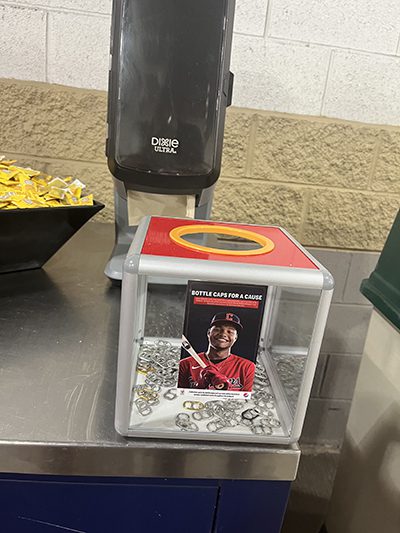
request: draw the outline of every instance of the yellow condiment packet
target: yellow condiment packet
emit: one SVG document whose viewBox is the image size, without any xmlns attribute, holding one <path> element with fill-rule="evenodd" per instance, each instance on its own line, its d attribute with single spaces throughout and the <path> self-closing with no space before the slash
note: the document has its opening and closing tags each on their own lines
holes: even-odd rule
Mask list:
<svg viewBox="0 0 400 533">
<path fill-rule="evenodd" d="M 13 191 L 8 191 L 0 195 L 0 202 L 10 202 L 14 200 L 20 201 L 23 197 L 23 195 Z"/>
<path fill-rule="evenodd" d="M 45 196 L 46 199 L 58 199 L 62 200 L 65 196 L 65 192 L 64 189 L 56 187 L 50 186 L 49 191 Z"/>
<path fill-rule="evenodd" d="M 77 199 L 80 199 L 82 194 L 82 188 L 78 187 L 80 186 L 75 186 L 72 184 L 71 184 L 68 189 L 71 195 Z"/>
<path fill-rule="evenodd" d="M 17 176 L 23 193 L 27 194 L 31 192 L 35 192 L 36 191 L 36 187 L 34 182 L 22 174 L 20 172 Z"/>
<path fill-rule="evenodd" d="M 18 175 L 18 170 L 12 170 L 8 168 L 1 168 L 0 171 L 0 183 L 6 183 L 12 179 L 17 173 Z"/>
<path fill-rule="evenodd" d="M 34 177 L 40 175 L 41 173 L 40 171 L 32 169 L 28 167 L 24 167 L 20 169 L 24 172 L 24 173 L 30 177 Z"/>
<path fill-rule="evenodd" d="M 48 179 L 47 181 L 44 175 L 39 175 L 35 177 L 32 177 L 32 181 L 37 184 L 37 186 L 49 187 L 48 186 Z"/>
<path fill-rule="evenodd" d="M 91 195 L 88 195 L 79 199 L 79 205 L 93 205 L 93 194 L 89 194 Z"/>
<path fill-rule="evenodd" d="M 32 199 L 28 198 L 22 198 L 24 199 L 17 200 L 13 200 L 12 203 L 19 208 L 23 209 L 30 208 L 36 208 L 43 207 L 43 205 Z"/>
<path fill-rule="evenodd" d="M 7 160 L 6 161 L 5 156 L 0 156 L 0 166 L 4 165 L 5 166 L 9 166 L 15 163 L 16 163 L 17 160 Z"/>
<path fill-rule="evenodd" d="M 78 179 L 77 178 L 73 180 L 73 181 L 70 185 L 70 186 L 79 187 L 81 189 L 85 189 L 86 187 L 86 185 Z"/>
<path fill-rule="evenodd" d="M 77 198 L 73 195 L 67 192 L 65 193 L 65 197 L 62 201 L 64 205 L 80 205 L 80 202 L 78 198 Z"/>
<path fill-rule="evenodd" d="M 56 177 L 49 181 L 48 184 L 49 186 L 62 189 L 66 189 L 68 186 L 68 184 L 63 180 L 60 178 Z"/>
<path fill-rule="evenodd" d="M 43 185 L 39 184 L 37 187 L 37 193 L 39 196 L 43 196 L 47 194 L 49 191 L 49 186 L 47 185 Z"/>
</svg>

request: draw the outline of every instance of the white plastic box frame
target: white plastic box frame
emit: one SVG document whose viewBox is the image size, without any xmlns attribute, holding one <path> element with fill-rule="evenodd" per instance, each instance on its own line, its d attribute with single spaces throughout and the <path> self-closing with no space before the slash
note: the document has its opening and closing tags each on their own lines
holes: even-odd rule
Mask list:
<svg viewBox="0 0 400 533">
<path fill-rule="evenodd" d="M 204 254 L 199 254 L 200 259 L 158 255 L 141 253 L 152 222 L 173 221 L 173 225 L 196 224 L 200 222 L 181 219 L 164 219 L 160 217 L 145 217 L 140 224 L 125 261 L 122 289 L 115 423 L 116 431 L 125 436 L 155 438 L 166 438 L 288 444 L 297 442 L 301 434 L 334 287 L 333 276 L 283 228 L 208 222 L 200 223 L 229 227 L 252 229 L 262 228 L 282 232 L 289 244 L 311 261 L 313 268 L 297 268 L 291 265 L 269 264 L 269 253 L 265 257 L 265 264 L 249 264 L 238 262 L 231 262 L 225 257 L 221 262 L 214 255 L 212 260 L 204 260 Z M 145 337 L 145 325 L 148 285 L 155 278 L 169 280 L 171 284 L 186 284 L 188 280 L 267 286 L 267 297 L 259 344 L 257 369 L 269 378 L 266 387 L 274 398 L 275 428 L 271 435 L 255 434 L 244 426 L 230 427 L 225 431 L 207 431 L 205 423 L 195 423 L 196 431 L 184 430 L 176 425 L 176 416 L 184 411 L 179 397 L 174 401 L 166 400 L 163 395 L 174 386 L 161 387 L 159 394 L 160 403 L 153 408 L 151 416 L 141 416 L 136 409 L 134 389 L 144 383 L 145 376 L 136 370 L 140 351 L 145 346 L 155 346 L 159 340 L 169 343 L 180 354 L 181 338 L 160 339 Z M 239 400 L 244 405 L 236 411 L 240 418 L 240 413 L 254 406 L 252 401 Z"/>
</svg>

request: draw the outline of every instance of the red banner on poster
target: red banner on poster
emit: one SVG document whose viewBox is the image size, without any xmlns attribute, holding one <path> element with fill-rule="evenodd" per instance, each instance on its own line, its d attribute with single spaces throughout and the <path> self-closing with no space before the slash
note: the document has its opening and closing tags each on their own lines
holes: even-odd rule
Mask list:
<svg viewBox="0 0 400 533">
<path fill-rule="evenodd" d="M 206 297 L 194 297 L 193 303 L 196 305 L 224 306 L 242 308 L 255 309 L 259 309 L 259 301 L 238 299 L 229 299 Z"/>
</svg>

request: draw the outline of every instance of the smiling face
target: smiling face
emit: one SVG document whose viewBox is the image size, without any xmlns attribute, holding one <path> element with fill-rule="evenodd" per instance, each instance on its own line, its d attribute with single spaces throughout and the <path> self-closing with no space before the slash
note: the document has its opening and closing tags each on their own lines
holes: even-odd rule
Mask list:
<svg viewBox="0 0 400 533">
<path fill-rule="evenodd" d="M 233 345 L 237 339 L 238 335 L 237 329 L 233 326 L 231 322 L 222 322 L 212 326 L 208 331 L 208 336 L 209 344 L 217 351 L 222 351 L 229 350 Z"/>
</svg>

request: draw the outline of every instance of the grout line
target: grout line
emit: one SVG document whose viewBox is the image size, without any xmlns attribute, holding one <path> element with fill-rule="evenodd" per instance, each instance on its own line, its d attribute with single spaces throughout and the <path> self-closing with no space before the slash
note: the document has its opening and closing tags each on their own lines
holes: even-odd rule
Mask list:
<svg viewBox="0 0 400 533">
<path fill-rule="evenodd" d="M 266 39 L 268 37 L 269 33 L 270 24 L 272 13 L 272 4 L 273 0 L 268 0 L 267 7 L 265 23 L 263 37 Z"/>
<path fill-rule="evenodd" d="M 276 179 L 272 180 L 268 180 L 246 176 L 232 176 L 228 174 L 224 174 L 220 176 L 222 179 L 237 180 L 254 184 L 256 183 L 260 184 L 265 183 L 272 185 L 277 185 L 281 186 L 284 185 L 297 189 L 306 187 L 310 190 L 328 190 L 340 193 L 357 194 L 363 194 L 367 196 L 379 197 L 386 198 L 390 195 L 391 198 L 400 198 L 400 193 L 376 191 L 367 191 L 363 188 L 359 189 L 350 189 L 341 187 L 337 187 L 322 183 L 317 185 L 305 182 L 299 182 L 281 181 Z"/>
<path fill-rule="evenodd" d="M 330 350 L 326 352 L 321 351 L 320 354 L 323 355 L 331 356 L 335 357 L 339 356 L 346 357 L 350 357 L 352 356 L 361 358 L 363 355 L 363 353 L 357 352 L 356 353 L 352 352 L 338 352 Z"/>
<path fill-rule="evenodd" d="M 256 141 L 258 126 L 258 117 L 256 113 L 252 118 L 249 137 L 245 169 L 245 177 L 252 177 L 253 173 L 253 165 L 255 153 L 255 149 Z"/>
<path fill-rule="evenodd" d="M 374 248 L 376 249 L 364 248 L 359 248 L 352 246 L 350 247 L 340 248 L 339 245 L 315 244 L 308 243 L 303 245 L 307 249 L 311 250 L 315 249 L 327 251 L 342 252 L 350 252 L 366 254 L 376 254 L 378 260 L 378 256 L 381 254 L 383 245 L 380 249 Z M 363 306 L 367 306 L 369 304 L 359 304 Z"/>
<path fill-rule="evenodd" d="M 351 270 L 352 264 L 354 257 L 354 253 L 350 252 L 350 259 L 344 282 L 343 287 L 343 291 L 341 297 L 344 301 L 347 288 Z M 337 303 L 346 303 L 344 302 L 334 302 Z M 364 305 L 366 304 L 362 304 L 360 305 Z"/>
<path fill-rule="evenodd" d="M 346 302 L 348 303 L 342 302 L 334 302 L 332 303 L 331 304 L 331 308 L 334 307 L 344 307 L 342 308 L 355 307 L 365 309 L 371 309 L 372 311 L 373 305 L 370 303 L 365 303 L 367 304 L 361 303 L 356 303 Z M 355 251 L 352 249 L 347 248 L 343 250 L 351 250 L 351 251 L 347 253 L 352 253 Z M 344 249 L 339 249 L 337 250 L 341 251 Z M 368 249 L 364 251 L 368 252 Z"/>
<path fill-rule="evenodd" d="M 104 162 L 98 161 L 85 160 L 77 159 L 69 159 L 60 157 L 56 158 L 50 156 L 34 154 L 25 153 L 21 153 L 11 150 L 4 150 L 8 157 L 17 158 L 27 158 L 42 159 L 50 163 L 64 162 L 69 163 L 75 163 L 93 165 L 103 166 L 107 165 L 106 159 L 104 156 Z"/>
<path fill-rule="evenodd" d="M 234 35 L 237 35 L 246 37 L 250 37 L 253 39 L 257 39 L 264 40 L 264 36 L 262 35 L 260 35 L 245 33 L 238 31 L 235 30 L 234 33 Z"/>
<path fill-rule="evenodd" d="M 69 85 L 65 85 L 58 83 L 53 83 L 49 84 L 43 81 L 30 80 L 15 78 L 0 78 L 0 86 L 14 85 L 18 85 L 28 87 L 33 87 L 44 88 L 45 86 L 51 85 L 51 90 L 55 92 L 81 93 L 91 93 L 103 97 L 107 95 L 107 90 L 94 88 L 80 87 L 73 86 Z M 49 88 L 46 86 L 46 90 Z"/>
<path fill-rule="evenodd" d="M 52 12 L 71 13 L 76 14 L 91 15 L 105 17 L 109 18 L 111 16 L 111 12 L 109 13 L 100 12 L 83 10 L 75 9 L 69 9 L 60 7 L 58 8 L 54 8 L 50 6 L 38 4 L 36 5 L 29 4 L 28 2 L 19 2 L 7 0 L 2 0 L 0 4 L 7 6 L 14 7 L 22 9 L 39 10 L 44 10 L 48 12 Z"/>
<path fill-rule="evenodd" d="M 317 392 L 317 396 L 320 400 L 322 398 L 321 395 L 322 390 L 327 373 L 329 360 L 330 358 L 330 354 L 326 354 L 325 363 L 322 374 L 319 386 Z"/>
<path fill-rule="evenodd" d="M 360 253 L 377 256 L 376 257 L 377 261 L 381 252 L 377 252 L 366 249 L 354 249 L 356 248 L 346 249 L 342 250 L 338 248 L 336 248 L 336 252 L 340 253 L 342 251 L 347 254 L 350 253 L 349 251 L 360 254 Z M 310 250 L 312 254 L 317 253 L 321 251 L 332 251 L 329 247 L 329 249 L 323 246 L 317 245 L 313 245 L 309 244 L 311 245 L 307 245 L 307 249 L 309 249 Z M 336 303 L 340 303 L 342 302 L 338 302 Z"/>
<path fill-rule="evenodd" d="M 301 243 L 304 238 L 306 222 L 309 208 L 309 206 L 311 199 L 311 191 L 312 190 L 308 189 L 305 192 L 305 197 L 301 215 L 301 220 L 299 232 L 299 240 Z"/>
<path fill-rule="evenodd" d="M 50 13 L 46 12 L 45 29 L 45 77 L 46 83 L 49 83 L 48 68 L 48 64 L 49 44 L 49 14 Z"/>
<path fill-rule="evenodd" d="M 383 131 L 382 129 L 379 133 L 375 148 L 374 147 L 373 157 L 367 182 L 366 186 L 366 190 L 371 190 L 371 186 L 375 175 L 380 154 L 383 143 Z"/>
<path fill-rule="evenodd" d="M 313 46 L 334 49 L 354 53 L 359 53 L 365 55 L 369 55 L 389 57 L 399 59 L 399 55 L 396 53 L 392 53 L 378 52 L 371 50 L 367 50 L 355 48 L 341 46 L 336 44 L 328 44 L 310 41 L 304 41 L 297 39 L 287 39 L 280 37 L 276 37 L 270 36 L 269 39 L 275 41 L 281 42 L 283 44 L 297 44 L 302 45 L 305 47 Z M 400 44 L 400 37 L 399 42 Z"/>
<path fill-rule="evenodd" d="M 398 39 L 397 43 L 396 52 L 395 51 L 396 55 L 399 55 L 400 53 L 400 33 Z"/>
<path fill-rule="evenodd" d="M 331 117 L 322 116 L 318 115 L 302 114 L 261 108 L 259 109 L 242 107 L 238 106 L 233 106 L 230 110 L 231 113 L 243 113 L 252 114 L 256 113 L 264 116 L 279 117 L 289 120 L 300 120 L 310 122 L 316 122 L 326 124 L 333 122 L 339 124 L 348 125 L 357 128 L 369 128 L 373 130 L 380 130 L 382 129 L 390 131 L 400 131 L 400 124 L 389 124 L 374 122 L 364 122 L 332 116 Z M 0 78 L 0 84 L 3 82 Z"/>
<path fill-rule="evenodd" d="M 325 100 L 328 86 L 330 77 L 331 70 L 334 60 L 334 58 L 335 50 L 331 50 L 329 57 L 326 78 L 323 92 L 321 100 L 320 114 L 322 117 L 325 104 Z"/>
</svg>

